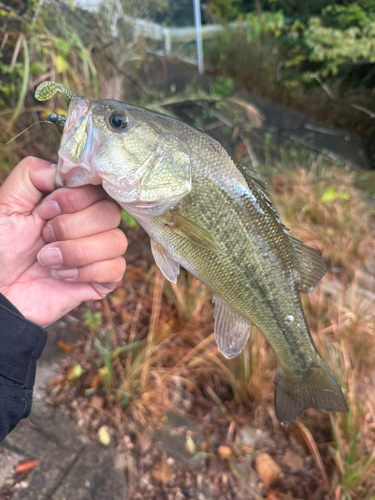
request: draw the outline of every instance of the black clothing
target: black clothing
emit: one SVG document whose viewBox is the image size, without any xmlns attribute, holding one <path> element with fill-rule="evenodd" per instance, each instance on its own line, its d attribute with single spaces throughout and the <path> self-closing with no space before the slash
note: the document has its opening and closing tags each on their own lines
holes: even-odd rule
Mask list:
<svg viewBox="0 0 375 500">
<path fill-rule="evenodd" d="M 28 416 L 31 409 L 33 386 L 35 381 L 36 361 L 40 356 L 44 348 L 47 338 L 47 332 L 41 327 L 27 320 L 4 296 L 0 294 L 0 443 L 7 434 L 16 426 L 21 419 Z"/>
</svg>

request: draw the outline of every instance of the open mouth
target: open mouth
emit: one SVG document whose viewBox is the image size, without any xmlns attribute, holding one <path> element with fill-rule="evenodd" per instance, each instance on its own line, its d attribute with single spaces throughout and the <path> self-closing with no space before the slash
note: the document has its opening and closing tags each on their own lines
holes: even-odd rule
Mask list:
<svg viewBox="0 0 375 500">
<path fill-rule="evenodd" d="M 69 111 L 61 142 L 57 172 L 56 177 L 56 183 L 61 186 L 72 187 L 76 187 L 88 184 L 101 184 L 101 179 L 97 173 L 92 172 L 92 161 L 95 154 L 95 147 L 97 134 L 92 122 L 92 117 L 89 110 L 90 100 L 77 98 L 72 101 Z"/>
</svg>

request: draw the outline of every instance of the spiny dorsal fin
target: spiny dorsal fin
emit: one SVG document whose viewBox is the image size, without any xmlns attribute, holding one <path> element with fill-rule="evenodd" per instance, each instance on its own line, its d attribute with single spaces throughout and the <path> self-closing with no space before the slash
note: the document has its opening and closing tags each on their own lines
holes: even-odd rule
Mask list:
<svg viewBox="0 0 375 500">
<path fill-rule="evenodd" d="M 260 190 L 265 197 L 268 198 L 270 197 L 270 193 L 268 191 L 266 182 L 258 176 L 259 175 L 252 170 L 251 171 L 250 167 L 245 166 L 242 164 L 237 160 L 233 158 L 232 159 L 232 160 L 236 166 L 244 176 L 246 180 L 251 179 L 252 183 L 256 186 L 258 190 Z"/>
<path fill-rule="evenodd" d="M 265 180 L 263 180 L 254 172 L 248 167 L 246 167 L 236 160 L 232 159 L 237 168 L 241 173 L 245 179 L 250 189 L 255 188 L 259 194 L 267 204 L 278 223 L 283 227 L 285 231 L 289 231 L 286 227 L 281 221 L 275 209 L 274 208 L 270 198 L 270 194 L 267 188 Z"/>
<path fill-rule="evenodd" d="M 241 172 L 250 188 L 255 187 L 266 203 L 272 212 L 275 218 L 288 235 L 296 253 L 298 259 L 301 281 L 301 293 L 308 294 L 313 290 L 317 283 L 324 275 L 326 271 L 326 265 L 322 257 L 313 249 L 288 233 L 288 229 L 280 220 L 277 213 L 274 208 L 270 199 L 270 195 L 263 180 L 258 177 L 252 170 L 244 166 L 239 161 L 232 159 L 240 172 Z"/>
<path fill-rule="evenodd" d="M 213 298 L 213 302 L 215 306 L 214 315 L 215 322 L 214 327 L 215 338 L 219 350 L 226 358 L 231 359 L 239 355 L 245 346 L 250 334 L 252 325 L 247 321 L 241 317 L 238 313 L 233 311 L 224 300 L 214 295 Z"/>
<path fill-rule="evenodd" d="M 325 262 L 318 252 L 293 236 L 289 234 L 289 239 L 292 244 L 298 259 L 301 282 L 301 293 L 307 294 L 312 292 L 317 283 L 324 275 L 326 271 L 326 266 Z"/>
</svg>

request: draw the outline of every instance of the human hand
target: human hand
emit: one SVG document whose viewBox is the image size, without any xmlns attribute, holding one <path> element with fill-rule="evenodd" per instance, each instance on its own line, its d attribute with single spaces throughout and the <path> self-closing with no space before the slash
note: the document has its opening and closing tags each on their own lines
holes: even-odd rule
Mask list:
<svg viewBox="0 0 375 500">
<path fill-rule="evenodd" d="M 89 185 L 73 189 L 63 188 L 55 190 L 55 166 L 43 160 L 30 157 L 21 161 L 14 169 L 0 188 L 0 292 L 29 320 L 43 326 L 52 323 L 84 301 L 102 299 L 117 286 L 125 271 L 125 261 L 122 256 L 127 248 L 127 240 L 122 231 L 117 228 L 121 218 L 120 211 L 116 204 L 109 200 L 101 187 Z"/>
</svg>

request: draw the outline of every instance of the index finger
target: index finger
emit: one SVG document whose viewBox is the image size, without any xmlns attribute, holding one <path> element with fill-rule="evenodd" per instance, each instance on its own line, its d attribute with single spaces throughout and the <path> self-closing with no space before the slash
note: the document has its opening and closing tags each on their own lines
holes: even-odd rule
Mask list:
<svg viewBox="0 0 375 500">
<path fill-rule="evenodd" d="M 61 214 L 70 214 L 78 212 L 87 208 L 102 199 L 108 198 L 108 196 L 101 186 L 95 185 L 87 185 L 82 187 L 72 188 L 59 188 L 45 198 L 39 208 L 39 215 L 46 220 L 52 219 Z"/>
</svg>

